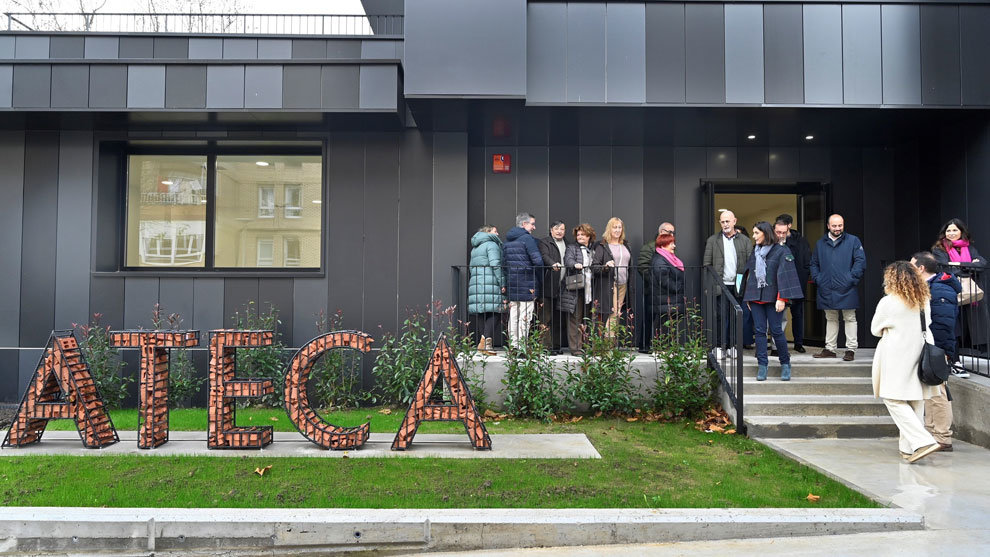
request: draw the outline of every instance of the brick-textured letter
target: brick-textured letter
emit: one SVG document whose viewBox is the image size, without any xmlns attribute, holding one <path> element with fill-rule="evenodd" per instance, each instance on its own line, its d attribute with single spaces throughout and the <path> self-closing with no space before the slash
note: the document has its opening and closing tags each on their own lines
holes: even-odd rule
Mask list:
<svg viewBox="0 0 990 557">
<path fill-rule="evenodd" d="M 404 450 L 410 446 L 420 421 L 461 421 L 464 425 L 472 445 L 476 449 L 491 449 L 491 440 L 474 403 L 467 384 L 462 379 L 459 367 L 446 340 L 445 335 L 441 335 L 436 344 L 427 367 L 410 406 L 392 444 L 392 450 Z M 449 387 L 453 400 L 453 404 L 432 404 L 429 399 L 439 381 L 445 381 Z"/>
<path fill-rule="evenodd" d="M 72 331 L 53 331 L 8 432 L 2 446 L 26 446 L 40 441 L 49 419 L 74 419 L 84 445 L 89 448 L 100 448 L 116 443 L 119 439 L 90 371 Z"/>
<path fill-rule="evenodd" d="M 138 392 L 139 396 L 139 419 L 138 448 L 149 449 L 157 447 L 168 441 L 169 425 L 168 403 L 169 391 L 169 349 L 198 346 L 198 331 L 141 331 L 114 331 L 110 333 L 111 344 L 116 347 L 140 348 L 141 357 Z"/>
<path fill-rule="evenodd" d="M 235 374 L 235 349 L 265 346 L 273 344 L 274 335 L 273 331 L 249 330 L 215 330 L 210 332 L 210 354 L 208 408 L 208 448 L 213 449 L 260 449 L 272 442 L 272 426 L 235 427 L 236 398 L 258 397 L 275 392 L 272 379 L 236 379 Z"/>
<path fill-rule="evenodd" d="M 324 334 L 315 338 L 298 350 L 290 362 L 286 376 L 284 389 L 285 407 L 290 419 L 303 435 L 321 447 L 327 449 L 353 449 L 361 447 L 368 440 L 370 429 L 369 423 L 350 428 L 342 428 L 326 422 L 310 407 L 307 389 L 308 380 L 316 359 L 328 350 L 340 348 L 350 348 L 368 352 L 373 339 L 367 334 L 357 331 L 338 331 Z"/>
</svg>

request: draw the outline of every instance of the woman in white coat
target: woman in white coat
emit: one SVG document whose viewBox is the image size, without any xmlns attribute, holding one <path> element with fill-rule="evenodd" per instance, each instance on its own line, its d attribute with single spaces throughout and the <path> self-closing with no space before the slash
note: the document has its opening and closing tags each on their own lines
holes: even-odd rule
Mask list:
<svg viewBox="0 0 990 557">
<path fill-rule="evenodd" d="M 930 291 L 915 268 L 907 261 L 896 261 L 884 270 L 884 285 L 885 295 L 878 304 L 871 325 L 872 335 L 880 337 L 873 360 L 872 375 L 874 395 L 882 399 L 900 432 L 899 444 L 901 456 L 911 463 L 939 450 L 939 445 L 931 434 L 924 428 L 924 400 L 935 395 L 937 389 L 922 384 L 918 377 L 918 365 L 924 342 L 931 342 L 929 301 Z M 922 311 L 926 328 L 922 329 Z"/>
</svg>

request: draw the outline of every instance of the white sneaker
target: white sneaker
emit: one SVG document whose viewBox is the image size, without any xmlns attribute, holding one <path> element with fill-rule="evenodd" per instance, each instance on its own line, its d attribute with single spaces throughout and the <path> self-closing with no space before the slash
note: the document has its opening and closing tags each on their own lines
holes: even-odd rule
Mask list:
<svg viewBox="0 0 990 557">
<path fill-rule="evenodd" d="M 969 378 L 971 374 L 963 368 L 959 367 L 952 367 L 951 372 L 954 377 L 961 378 Z"/>
</svg>

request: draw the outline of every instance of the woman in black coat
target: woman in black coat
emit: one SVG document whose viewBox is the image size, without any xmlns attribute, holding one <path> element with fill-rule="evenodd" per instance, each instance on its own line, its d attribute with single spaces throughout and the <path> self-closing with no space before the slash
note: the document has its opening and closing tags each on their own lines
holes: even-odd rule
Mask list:
<svg viewBox="0 0 990 557">
<path fill-rule="evenodd" d="M 990 284 L 986 277 L 986 260 L 976 249 L 971 240 L 967 227 L 960 219 L 954 218 L 944 224 L 932 249 L 932 254 L 943 269 L 960 279 L 965 294 L 972 294 L 978 285 L 985 293 Z M 959 348 L 970 348 L 981 354 L 987 352 L 987 344 L 990 339 L 990 315 L 986 298 L 982 301 L 959 305 L 959 319 L 957 329 L 959 340 Z M 957 375 L 968 376 L 964 371 L 954 370 Z"/>
<path fill-rule="evenodd" d="M 583 344 L 583 335 L 582 326 L 586 317 L 590 317 L 591 308 L 596 308 L 596 318 L 603 322 L 609 316 L 610 306 L 603 313 L 601 304 L 605 301 L 611 303 L 611 283 L 607 280 L 614 265 L 607 247 L 595 242 L 595 231 L 589 224 L 583 223 L 573 229 L 575 243 L 567 246 L 564 258 L 564 266 L 566 271 L 565 284 L 568 276 L 584 275 L 584 287 L 574 290 L 565 288 L 560 291 L 560 310 L 568 314 L 568 345 L 572 354 L 576 355 L 581 353 Z"/>
<path fill-rule="evenodd" d="M 665 336 L 670 326 L 680 329 L 685 307 L 684 289 L 685 271 L 684 265 L 681 261 L 672 251 L 676 248 L 674 234 L 665 233 L 658 236 L 655 242 L 655 250 L 651 260 L 651 307 L 653 314 L 653 335 Z"/>
<path fill-rule="evenodd" d="M 757 381 L 765 380 L 768 372 L 767 331 L 773 336 L 781 366 L 781 381 L 789 381 L 791 373 L 790 359 L 782 324 L 782 314 L 788 300 L 804 298 L 794 262 L 794 257 L 786 246 L 777 243 L 772 226 L 763 220 L 753 227 L 754 252 L 750 255 L 745 272 L 744 301 L 750 309 L 754 328 L 758 368 Z"/>
</svg>

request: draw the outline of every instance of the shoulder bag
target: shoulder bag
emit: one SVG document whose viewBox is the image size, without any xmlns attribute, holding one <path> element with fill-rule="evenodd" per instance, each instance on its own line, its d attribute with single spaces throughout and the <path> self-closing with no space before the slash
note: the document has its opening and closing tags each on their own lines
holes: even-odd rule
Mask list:
<svg viewBox="0 0 990 557">
<path fill-rule="evenodd" d="M 969 276 L 959 277 L 960 282 L 963 290 L 957 296 L 958 305 L 965 305 L 981 301 L 984 296 L 984 292 L 973 278 Z"/>
<path fill-rule="evenodd" d="M 924 384 L 934 386 L 940 385 L 946 381 L 950 375 L 951 369 L 943 349 L 928 342 L 925 334 L 927 329 L 923 309 L 920 313 L 921 330 L 924 343 L 919 362 L 918 371 L 919 380 Z"/>
<path fill-rule="evenodd" d="M 585 276 L 583 270 L 577 274 L 567 275 L 565 278 L 565 290 L 581 290 L 585 288 Z"/>
</svg>

